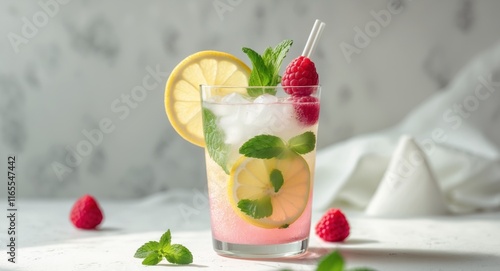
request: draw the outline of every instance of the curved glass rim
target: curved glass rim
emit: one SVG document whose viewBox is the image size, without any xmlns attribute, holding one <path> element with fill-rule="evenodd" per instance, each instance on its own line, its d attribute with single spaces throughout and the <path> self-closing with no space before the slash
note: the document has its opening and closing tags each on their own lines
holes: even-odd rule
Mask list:
<svg viewBox="0 0 500 271">
<path fill-rule="evenodd" d="M 284 86 L 280 85 L 274 86 L 249 86 L 225 85 L 213 85 L 201 84 L 198 86 L 202 87 L 215 88 L 284 88 L 288 87 L 299 88 L 308 88 L 313 87 L 318 88 L 322 86 L 323 85 L 315 85 L 295 86 Z"/>
<path fill-rule="evenodd" d="M 320 96 L 322 85 L 296 86 L 284 86 L 280 85 L 276 86 L 235 86 L 215 85 L 211 85 L 199 84 L 200 95 L 200 99 L 205 102 L 206 101 L 213 97 L 223 97 L 231 93 L 237 93 L 241 94 L 248 99 L 248 103 L 253 103 L 253 100 L 262 95 L 267 93 L 280 98 L 288 98 L 294 96 L 286 92 L 286 88 L 299 88 L 299 93 L 301 89 L 312 88 L 312 90 L 308 96 L 312 96 L 318 99 L 320 98 Z M 210 103 L 219 103 L 222 101 L 212 100 L 211 99 Z M 241 92 L 246 88 L 246 95 Z M 254 93 L 249 93 L 249 90 L 257 92 Z M 246 103 L 240 103 L 245 105 Z M 282 100 L 281 102 L 286 101 Z"/>
</svg>

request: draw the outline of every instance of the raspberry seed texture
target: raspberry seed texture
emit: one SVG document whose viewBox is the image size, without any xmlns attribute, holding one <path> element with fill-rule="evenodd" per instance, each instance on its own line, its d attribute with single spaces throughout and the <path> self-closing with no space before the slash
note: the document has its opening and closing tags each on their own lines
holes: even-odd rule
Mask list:
<svg viewBox="0 0 500 271">
<path fill-rule="evenodd" d="M 76 228 L 89 230 L 90 229 L 94 229 L 101 223 L 103 219 L 103 215 L 101 210 L 96 200 L 92 196 L 87 194 L 78 199 L 74 204 L 71 210 L 70 215 L 70 220 Z"/>
<path fill-rule="evenodd" d="M 288 94 L 296 96 L 306 96 L 310 95 L 314 91 L 314 87 L 308 88 L 295 88 L 292 86 L 313 86 L 318 85 L 319 77 L 314 63 L 308 58 L 303 56 L 299 56 L 290 63 L 287 67 L 282 77 L 281 85 L 285 87 L 284 89 Z"/>
<path fill-rule="evenodd" d="M 330 242 L 341 242 L 345 240 L 349 236 L 350 232 L 350 227 L 348 222 L 344 214 L 338 209 L 332 208 L 326 212 L 317 224 L 315 228 L 315 231 L 318 236 L 325 241 Z"/>
</svg>

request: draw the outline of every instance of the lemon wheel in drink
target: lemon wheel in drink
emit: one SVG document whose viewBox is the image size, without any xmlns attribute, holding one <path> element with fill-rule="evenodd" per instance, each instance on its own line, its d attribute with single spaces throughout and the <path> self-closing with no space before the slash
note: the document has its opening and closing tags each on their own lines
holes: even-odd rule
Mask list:
<svg viewBox="0 0 500 271">
<path fill-rule="evenodd" d="M 244 220 L 253 225 L 264 228 L 286 228 L 298 219 L 304 211 L 308 203 L 310 191 L 310 183 L 311 176 L 309 166 L 303 157 L 294 153 L 290 153 L 284 158 L 258 159 L 256 158 L 242 157 L 235 163 L 231 170 L 228 188 L 228 194 L 230 203 L 236 213 Z"/>
</svg>

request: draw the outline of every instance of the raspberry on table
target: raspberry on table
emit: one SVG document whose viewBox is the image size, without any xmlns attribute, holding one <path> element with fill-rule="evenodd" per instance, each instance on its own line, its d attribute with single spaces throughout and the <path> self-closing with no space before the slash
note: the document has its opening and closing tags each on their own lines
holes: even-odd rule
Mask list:
<svg viewBox="0 0 500 271">
<path fill-rule="evenodd" d="M 318 85 L 319 77 L 314 63 L 308 58 L 304 56 L 299 56 L 290 63 L 287 67 L 282 77 L 281 84 L 284 88 L 285 92 L 291 95 L 298 96 L 306 96 L 310 95 L 314 91 L 314 87 L 308 88 L 299 88 L 299 86 L 313 86 Z M 292 86 L 298 86 L 295 88 Z"/>
<path fill-rule="evenodd" d="M 342 211 L 338 209 L 332 208 L 326 212 L 317 224 L 315 228 L 315 231 L 318 236 L 325 241 L 332 242 L 340 242 L 344 240 L 349 236 L 350 232 L 350 227 L 348 222 L 345 216 Z"/>
<path fill-rule="evenodd" d="M 96 200 L 90 195 L 86 194 L 77 200 L 74 204 L 71 210 L 70 215 L 70 220 L 76 228 L 83 229 L 94 229 L 101 223 L 103 219 L 103 215 L 101 210 Z"/>
</svg>

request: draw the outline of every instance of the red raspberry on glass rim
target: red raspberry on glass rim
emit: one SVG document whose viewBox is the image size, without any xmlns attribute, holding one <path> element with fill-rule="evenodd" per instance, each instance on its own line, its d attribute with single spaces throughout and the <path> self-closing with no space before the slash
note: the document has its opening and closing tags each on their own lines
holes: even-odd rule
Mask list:
<svg viewBox="0 0 500 271">
<path fill-rule="evenodd" d="M 303 56 L 299 56 L 290 63 L 287 67 L 282 77 L 281 84 L 284 88 L 284 91 L 288 94 L 295 96 L 308 96 L 312 94 L 314 90 L 314 87 L 303 87 L 306 86 L 314 86 L 318 85 L 319 77 L 314 63 L 307 57 Z"/>
<path fill-rule="evenodd" d="M 319 77 L 314 64 L 309 57 L 314 49 L 314 46 L 324 26 L 325 25 L 318 20 L 316 20 L 303 52 L 301 56 L 297 57 L 293 61 L 289 63 L 281 79 L 281 84 L 284 90 L 287 94 L 291 95 L 290 99 L 294 105 L 295 115 L 298 121 L 302 124 L 308 126 L 314 125 L 318 122 L 320 105 L 318 98 L 313 95 L 318 89 Z"/>
</svg>

